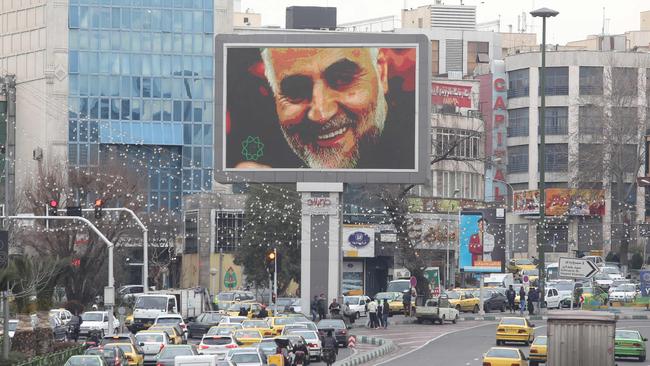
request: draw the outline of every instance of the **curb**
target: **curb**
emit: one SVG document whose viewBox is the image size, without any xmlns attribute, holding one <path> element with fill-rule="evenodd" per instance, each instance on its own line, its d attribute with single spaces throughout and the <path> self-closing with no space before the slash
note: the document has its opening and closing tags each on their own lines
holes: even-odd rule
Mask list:
<svg viewBox="0 0 650 366">
<path fill-rule="evenodd" d="M 392 341 L 380 338 L 361 335 L 362 336 L 355 336 L 358 342 L 359 343 L 370 344 L 380 346 L 375 349 L 362 353 L 351 356 L 341 361 L 333 363 L 336 366 L 354 366 L 362 364 L 381 357 L 395 350 L 396 347 Z"/>
</svg>

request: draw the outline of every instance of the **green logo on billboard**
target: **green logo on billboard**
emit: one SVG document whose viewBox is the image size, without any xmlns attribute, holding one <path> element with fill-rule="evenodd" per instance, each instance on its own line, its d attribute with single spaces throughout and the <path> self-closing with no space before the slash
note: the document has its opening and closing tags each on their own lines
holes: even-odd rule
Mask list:
<svg viewBox="0 0 650 366">
<path fill-rule="evenodd" d="M 237 286 L 237 277 L 235 272 L 232 267 L 229 267 L 226 272 L 224 276 L 224 285 L 227 289 L 232 290 L 236 288 Z"/>
<path fill-rule="evenodd" d="M 259 160 L 263 155 L 264 144 L 263 144 L 258 136 L 248 136 L 242 143 L 242 154 L 245 159 L 255 161 Z"/>
</svg>

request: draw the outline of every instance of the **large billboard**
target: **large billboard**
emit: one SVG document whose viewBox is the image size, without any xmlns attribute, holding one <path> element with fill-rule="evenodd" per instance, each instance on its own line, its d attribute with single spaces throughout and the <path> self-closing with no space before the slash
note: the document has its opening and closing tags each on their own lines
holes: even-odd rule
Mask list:
<svg viewBox="0 0 650 366">
<path fill-rule="evenodd" d="M 281 34 L 217 35 L 215 65 L 216 75 L 215 87 L 215 178 L 221 182 L 245 181 L 272 182 L 318 181 L 323 182 L 398 183 L 425 183 L 428 174 L 429 128 L 429 44 L 425 36 L 402 34 Z"/>
<path fill-rule="evenodd" d="M 484 209 L 480 210 L 460 213 L 459 254 L 459 267 L 461 271 L 468 272 L 502 272 L 505 261 L 505 217 L 497 215 L 497 209 Z"/>
<path fill-rule="evenodd" d="M 545 214 L 548 216 L 604 216 L 605 212 L 605 190 L 590 189 L 546 188 L 545 191 Z M 521 191 L 514 192 L 514 204 L 513 213 L 521 215 L 539 215 L 540 206 L 538 189 L 537 190 Z"/>
</svg>

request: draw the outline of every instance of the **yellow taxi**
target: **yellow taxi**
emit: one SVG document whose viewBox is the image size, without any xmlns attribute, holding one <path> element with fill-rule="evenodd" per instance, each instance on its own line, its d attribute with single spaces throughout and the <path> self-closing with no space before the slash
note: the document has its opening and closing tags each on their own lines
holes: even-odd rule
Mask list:
<svg viewBox="0 0 650 366">
<path fill-rule="evenodd" d="M 536 269 L 537 267 L 531 259 L 525 258 L 519 258 L 517 259 L 511 259 L 508 263 L 507 268 L 510 272 L 515 273 L 517 273 L 524 270 L 529 270 Z"/>
<path fill-rule="evenodd" d="M 259 331 L 264 337 L 272 337 L 275 335 L 273 329 L 265 320 L 257 319 L 254 320 L 248 320 L 241 322 L 243 329 L 250 329 Z"/>
<path fill-rule="evenodd" d="M 144 363 L 144 358 L 143 354 L 137 352 L 133 344 L 129 343 L 111 343 L 103 346 L 105 349 L 114 348 L 118 348 L 122 350 L 126 356 L 128 361 L 128 366 L 142 366 Z"/>
<path fill-rule="evenodd" d="M 483 366 L 528 366 L 525 355 L 518 348 L 493 347 L 484 355 L 482 363 Z"/>
<path fill-rule="evenodd" d="M 279 336 L 284 328 L 285 325 L 288 324 L 296 322 L 295 318 L 283 317 L 268 317 L 267 320 L 268 325 L 270 326 L 274 333 L 274 335 Z"/>
<path fill-rule="evenodd" d="M 445 292 L 448 296 L 450 305 L 460 312 L 469 312 L 478 313 L 480 301 L 478 297 L 476 297 L 469 291 L 454 290 Z"/>
<path fill-rule="evenodd" d="M 403 313 L 404 311 L 403 298 L 403 294 L 399 292 L 381 292 L 376 294 L 375 299 L 383 305 L 384 298 L 388 301 L 390 314 Z"/>
<path fill-rule="evenodd" d="M 182 338 L 182 334 L 179 333 L 175 327 L 171 326 L 153 326 L 148 329 L 150 331 L 154 331 L 156 330 L 161 331 L 165 331 L 169 335 L 170 341 L 174 344 L 179 345 L 177 344 L 182 344 L 183 339 Z"/>
<path fill-rule="evenodd" d="M 503 317 L 497 327 L 496 336 L 496 346 L 504 344 L 507 342 L 524 342 L 527 346 L 534 340 L 534 325 L 529 323 L 526 318 L 516 317 Z"/>
<path fill-rule="evenodd" d="M 534 340 L 530 348 L 529 355 L 529 361 L 530 365 L 534 366 L 540 363 L 546 363 L 547 355 L 547 336 L 537 336 Z"/>
<path fill-rule="evenodd" d="M 237 330 L 233 332 L 233 336 L 239 344 L 243 347 L 251 346 L 256 344 L 262 341 L 263 337 L 261 332 L 257 330 L 251 329 L 240 329 L 242 330 Z"/>
<path fill-rule="evenodd" d="M 251 319 L 258 314 L 262 307 L 262 304 L 258 303 L 248 302 L 241 302 L 237 303 L 234 303 L 229 306 L 225 312 L 225 315 L 232 316 L 239 316 L 240 311 L 242 307 L 248 311 L 247 316 L 250 320 Z M 267 311 L 269 314 L 269 316 L 272 316 L 272 309 L 269 307 L 267 307 Z"/>
</svg>

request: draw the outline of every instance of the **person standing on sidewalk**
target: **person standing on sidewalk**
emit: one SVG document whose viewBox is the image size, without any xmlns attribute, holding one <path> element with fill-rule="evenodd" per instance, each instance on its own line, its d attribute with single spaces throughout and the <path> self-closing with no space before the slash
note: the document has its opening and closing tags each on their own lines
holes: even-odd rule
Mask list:
<svg viewBox="0 0 650 366">
<path fill-rule="evenodd" d="M 515 301 L 516 293 L 514 290 L 512 285 L 508 285 L 510 286 L 506 292 L 506 297 L 508 302 L 508 306 L 510 311 L 510 313 L 514 313 L 516 311 L 515 306 Z"/>
<path fill-rule="evenodd" d="M 326 319 L 327 317 L 327 303 L 325 297 L 325 296 L 322 292 L 318 300 L 318 308 L 319 320 Z"/>
<path fill-rule="evenodd" d="M 377 328 L 379 328 L 383 327 L 383 320 L 382 316 L 383 312 L 383 308 L 382 301 L 378 299 L 374 301 L 378 302 L 377 303 Z"/>
<path fill-rule="evenodd" d="M 310 309 L 312 318 L 312 322 L 315 322 L 317 317 L 318 317 L 318 296 L 315 295 L 310 305 Z"/>
<path fill-rule="evenodd" d="M 537 300 L 536 299 L 536 291 L 534 287 L 530 287 L 528 294 L 527 306 L 528 308 L 529 315 L 533 315 L 534 313 L 535 308 L 534 304 Z"/>
<path fill-rule="evenodd" d="M 386 329 L 387 329 L 388 322 L 388 318 L 390 314 L 390 308 L 387 299 L 384 299 L 383 301 L 382 312 L 382 320 L 383 328 Z"/>
<path fill-rule="evenodd" d="M 369 323 L 369 327 L 372 329 L 376 329 L 377 325 L 377 303 L 373 300 L 371 300 L 368 304 L 367 309 L 368 307 Z"/>
<path fill-rule="evenodd" d="M 412 301 L 411 297 L 410 290 L 406 290 L 408 291 L 404 291 L 403 296 L 403 301 L 402 299 L 403 305 L 404 313 L 407 318 L 411 315 L 411 301 Z"/>
<path fill-rule="evenodd" d="M 526 293 L 524 288 L 522 285 L 519 292 L 520 302 L 519 307 L 520 305 L 520 315 L 523 315 L 526 307 Z"/>
</svg>

